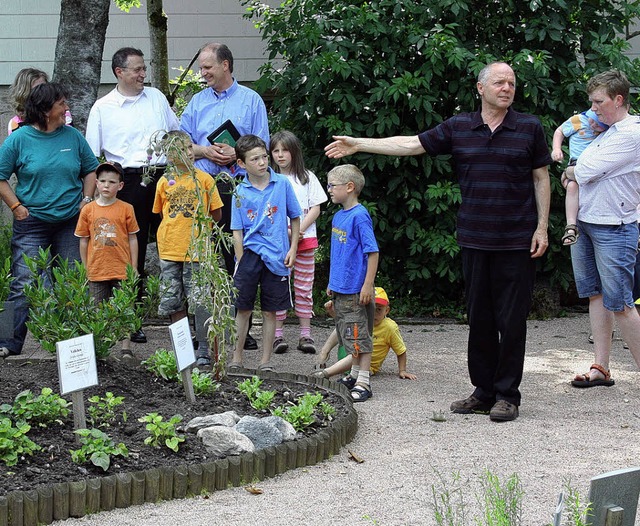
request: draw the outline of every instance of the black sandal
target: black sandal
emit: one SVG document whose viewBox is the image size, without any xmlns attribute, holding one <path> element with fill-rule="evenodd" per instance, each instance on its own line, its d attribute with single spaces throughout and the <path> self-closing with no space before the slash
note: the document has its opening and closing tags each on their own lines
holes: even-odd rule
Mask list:
<svg viewBox="0 0 640 526">
<path fill-rule="evenodd" d="M 578 228 L 576 224 L 567 224 L 564 231 L 564 234 L 562 238 L 562 242 L 564 246 L 568 246 L 572 245 L 576 243 L 579 236 Z"/>
</svg>

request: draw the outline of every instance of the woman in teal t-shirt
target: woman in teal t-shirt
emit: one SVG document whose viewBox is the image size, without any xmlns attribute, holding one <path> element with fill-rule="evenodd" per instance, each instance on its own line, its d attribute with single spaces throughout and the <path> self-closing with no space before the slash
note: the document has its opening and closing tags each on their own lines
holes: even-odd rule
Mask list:
<svg viewBox="0 0 640 526">
<path fill-rule="evenodd" d="M 21 353 L 27 331 L 28 305 L 22 291 L 25 285 L 34 280 L 24 262 L 23 255 L 36 258 L 39 248 L 51 248 L 51 256 L 71 260 L 79 260 L 79 242 L 74 233 L 80 207 L 92 200 L 95 189 L 95 169 L 98 163 L 84 137 L 75 129 L 65 125 L 65 115 L 68 110 L 66 90 L 56 82 L 35 86 L 25 104 L 25 124 L 9 136 L 0 148 L 0 196 L 13 213 L 12 256 L 11 272 L 14 278 L 8 300 L 15 302 L 14 337 L 0 341 L 0 358 Z M 18 178 L 14 192 L 8 181 L 14 172 Z"/>
</svg>

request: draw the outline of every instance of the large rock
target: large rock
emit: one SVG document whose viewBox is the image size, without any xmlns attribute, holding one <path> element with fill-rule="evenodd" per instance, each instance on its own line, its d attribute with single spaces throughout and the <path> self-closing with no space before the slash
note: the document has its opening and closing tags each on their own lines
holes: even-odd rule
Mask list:
<svg viewBox="0 0 640 526">
<path fill-rule="evenodd" d="M 270 416 L 263 418 L 264 421 L 274 425 L 283 435 L 283 441 L 288 441 L 292 440 L 296 438 L 297 433 L 295 429 L 292 424 L 282 418 L 278 416 Z"/>
<path fill-rule="evenodd" d="M 253 443 L 256 449 L 262 449 L 280 444 L 283 440 L 283 433 L 278 429 L 273 421 L 269 422 L 267 418 L 259 418 L 251 416 L 243 416 L 235 426 L 235 430 L 247 436 Z"/>
<path fill-rule="evenodd" d="M 232 455 L 239 455 L 246 452 L 254 452 L 256 448 L 251 440 L 246 436 L 232 428 L 221 426 L 214 426 L 201 429 L 197 432 L 197 437 L 201 439 L 207 450 L 212 456 L 221 457 Z"/>
<path fill-rule="evenodd" d="M 204 417 L 196 417 L 189 421 L 184 428 L 186 432 L 196 433 L 201 429 L 214 426 L 220 426 L 233 427 L 240 419 L 239 415 L 234 411 L 227 411 L 227 412 L 203 416 Z"/>
</svg>

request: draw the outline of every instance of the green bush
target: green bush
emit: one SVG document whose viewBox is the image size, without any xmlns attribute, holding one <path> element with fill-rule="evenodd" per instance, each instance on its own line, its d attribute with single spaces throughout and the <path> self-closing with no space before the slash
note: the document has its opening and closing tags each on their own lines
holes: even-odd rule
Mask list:
<svg viewBox="0 0 640 526">
<path fill-rule="evenodd" d="M 243 0 L 267 44 L 269 60 L 262 68 L 257 90 L 275 92 L 270 129 L 290 128 L 306 147 L 306 163 L 322 179 L 335 162 L 325 158 L 323 149 L 333 135 L 345 134 L 368 137 L 414 135 L 462 111 L 474 111 L 478 105 L 476 78 L 481 68 L 491 60 L 505 60 L 515 68 L 518 84 L 514 109 L 539 115 L 550 141 L 555 128 L 573 113 L 584 110 L 588 103 L 583 86 L 592 74 L 614 66 L 626 71 L 634 86 L 640 83 L 639 62 L 622 55 L 629 46 L 620 36 L 629 22 L 639 17 L 639 0 L 618 4 L 602 0 L 570 0 L 494 2 L 481 7 L 469 0 L 456 0 L 416 2 L 408 0 L 373 0 L 369 2 L 347 2 L 340 0 L 285 0 L 276 8 L 257 0 Z M 462 302 L 460 257 L 455 234 L 456 213 L 460 200 L 460 191 L 449 156 L 400 158 L 362 154 L 346 159 L 362 168 L 367 180 L 361 199 L 372 215 L 381 255 L 379 279 L 399 302 L 413 297 L 417 315 Z M 567 288 L 572 281 L 568 251 L 558 243 L 564 226 L 563 191 L 559 183 L 559 166 L 551 168 L 553 199 L 549 233 L 551 247 L 540 265 L 553 286 Z M 337 208 L 330 204 L 318 221 L 321 244 L 328 244 L 330 218 Z M 327 284 L 317 283 L 319 291 Z"/>
<path fill-rule="evenodd" d="M 74 432 L 80 436 L 81 447 L 76 450 L 70 450 L 73 463 L 81 464 L 90 462 L 104 471 L 108 471 L 111 460 L 111 456 L 121 456 L 128 457 L 128 448 L 122 443 L 115 444 L 111 438 L 106 434 L 98 429 L 93 428 L 91 429 L 79 429 Z"/>
<path fill-rule="evenodd" d="M 56 342 L 62 341 L 93 333 L 96 358 L 106 358 L 110 353 L 111 348 L 130 334 L 140 328 L 141 322 L 148 310 L 147 304 L 141 305 L 137 303 L 138 276 L 130 265 L 127 269 L 127 278 L 121 281 L 121 286 L 113 290 L 112 296 L 96 305 L 89 294 L 86 270 L 80 262 L 70 262 L 56 258 L 52 262 L 49 249 L 41 249 L 35 259 L 25 258 L 27 265 L 35 277 L 34 282 L 25 286 L 24 292 L 29 304 L 30 312 L 27 327 L 41 346 L 50 353 L 56 353 Z M 152 299 L 147 297 L 145 301 L 151 303 Z M 157 291 L 157 286 L 153 285 L 152 289 Z M 149 277 L 148 282 L 155 281 Z"/>
<path fill-rule="evenodd" d="M 10 418 L 0 416 L 0 461 L 7 466 L 12 466 L 17 464 L 20 458 L 25 455 L 32 455 L 36 451 L 41 450 L 41 447 L 36 444 L 26 436 L 31 427 L 29 424 L 23 422 L 15 425 Z"/>
<path fill-rule="evenodd" d="M 0 413 L 3 413 L 17 422 L 23 422 L 41 427 L 46 427 L 50 424 L 55 422 L 62 423 L 62 419 L 66 418 L 70 412 L 69 407 L 71 403 L 62 398 L 51 389 L 47 387 L 43 387 L 40 394 L 35 397 L 31 390 L 26 390 L 19 393 L 16 397 L 13 404 L 4 404 L 0 405 Z"/>
</svg>

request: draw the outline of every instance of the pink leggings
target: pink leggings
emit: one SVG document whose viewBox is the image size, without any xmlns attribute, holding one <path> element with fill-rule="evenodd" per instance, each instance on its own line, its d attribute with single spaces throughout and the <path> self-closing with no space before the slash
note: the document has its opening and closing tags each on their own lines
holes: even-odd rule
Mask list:
<svg viewBox="0 0 640 526">
<path fill-rule="evenodd" d="M 313 315 L 313 309 L 312 290 L 314 279 L 315 267 L 315 263 L 314 259 L 315 249 L 303 251 L 297 253 L 293 270 L 294 282 L 293 280 L 295 314 L 299 318 L 304 318 L 311 319 Z M 278 311 L 275 318 L 280 321 L 286 319 L 287 311 Z"/>
</svg>

